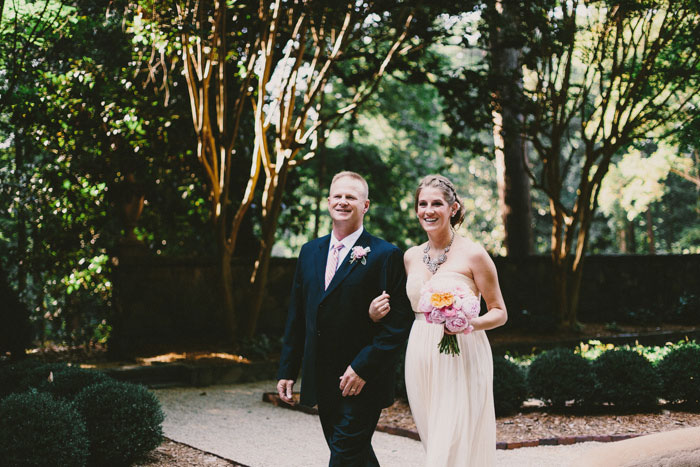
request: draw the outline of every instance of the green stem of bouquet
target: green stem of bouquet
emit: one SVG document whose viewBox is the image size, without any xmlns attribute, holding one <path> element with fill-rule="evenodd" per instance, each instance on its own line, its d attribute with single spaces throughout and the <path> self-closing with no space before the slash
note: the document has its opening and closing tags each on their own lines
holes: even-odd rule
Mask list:
<svg viewBox="0 0 700 467">
<path fill-rule="evenodd" d="M 459 346 L 457 340 L 457 336 L 452 334 L 444 334 L 438 346 L 440 353 L 452 355 L 453 356 L 460 355 L 460 351 Z"/>
</svg>

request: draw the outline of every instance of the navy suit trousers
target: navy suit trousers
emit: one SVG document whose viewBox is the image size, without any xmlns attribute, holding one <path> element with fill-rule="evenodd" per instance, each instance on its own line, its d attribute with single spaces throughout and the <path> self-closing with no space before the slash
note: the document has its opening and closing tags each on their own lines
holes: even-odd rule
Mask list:
<svg viewBox="0 0 700 467">
<path fill-rule="evenodd" d="M 331 453 L 329 467 L 380 467 L 371 445 L 371 440 L 381 412 L 381 407 L 370 405 L 354 396 L 349 396 L 331 401 L 319 400 L 318 405 L 319 415 L 324 434 Z"/>
</svg>

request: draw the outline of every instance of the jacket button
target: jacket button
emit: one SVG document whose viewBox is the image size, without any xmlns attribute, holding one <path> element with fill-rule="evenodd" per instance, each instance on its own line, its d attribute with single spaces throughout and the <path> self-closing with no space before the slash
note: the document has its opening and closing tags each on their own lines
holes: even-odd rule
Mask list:
<svg viewBox="0 0 700 467">
<path fill-rule="evenodd" d="M 319 336 L 321 336 L 321 332 L 319 331 L 316 332 L 317 336 L 321 337 Z"/>
</svg>

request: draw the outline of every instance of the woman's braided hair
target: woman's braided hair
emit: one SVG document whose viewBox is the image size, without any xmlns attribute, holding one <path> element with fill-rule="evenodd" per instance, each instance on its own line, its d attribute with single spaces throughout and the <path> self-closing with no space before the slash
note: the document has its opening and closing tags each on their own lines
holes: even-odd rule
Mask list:
<svg viewBox="0 0 700 467">
<path fill-rule="evenodd" d="M 453 227 L 459 225 L 463 222 L 466 210 L 462 201 L 458 195 L 452 181 L 441 175 L 432 174 L 426 176 L 421 180 L 415 193 L 414 204 L 414 208 L 417 212 L 419 195 L 423 188 L 430 187 L 439 189 L 442 193 L 444 198 L 448 205 L 452 206 L 455 202 L 458 203 L 458 208 L 455 214 L 451 217 L 450 222 Z"/>
</svg>

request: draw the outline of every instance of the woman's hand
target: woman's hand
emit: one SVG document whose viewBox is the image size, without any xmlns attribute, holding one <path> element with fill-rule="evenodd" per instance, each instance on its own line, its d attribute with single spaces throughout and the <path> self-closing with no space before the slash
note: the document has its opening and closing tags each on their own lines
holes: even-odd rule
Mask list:
<svg viewBox="0 0 700 467">
<path fill-rule="evenodd" d="M 384 290 L 383 293 L 374 299 L 370 304 L 369 311 L 369 315 L 373 322 L 377 322 L 381 320 L 390 310 L 390 305 L 389 301 L 390 297 Z"/>
</svg>

